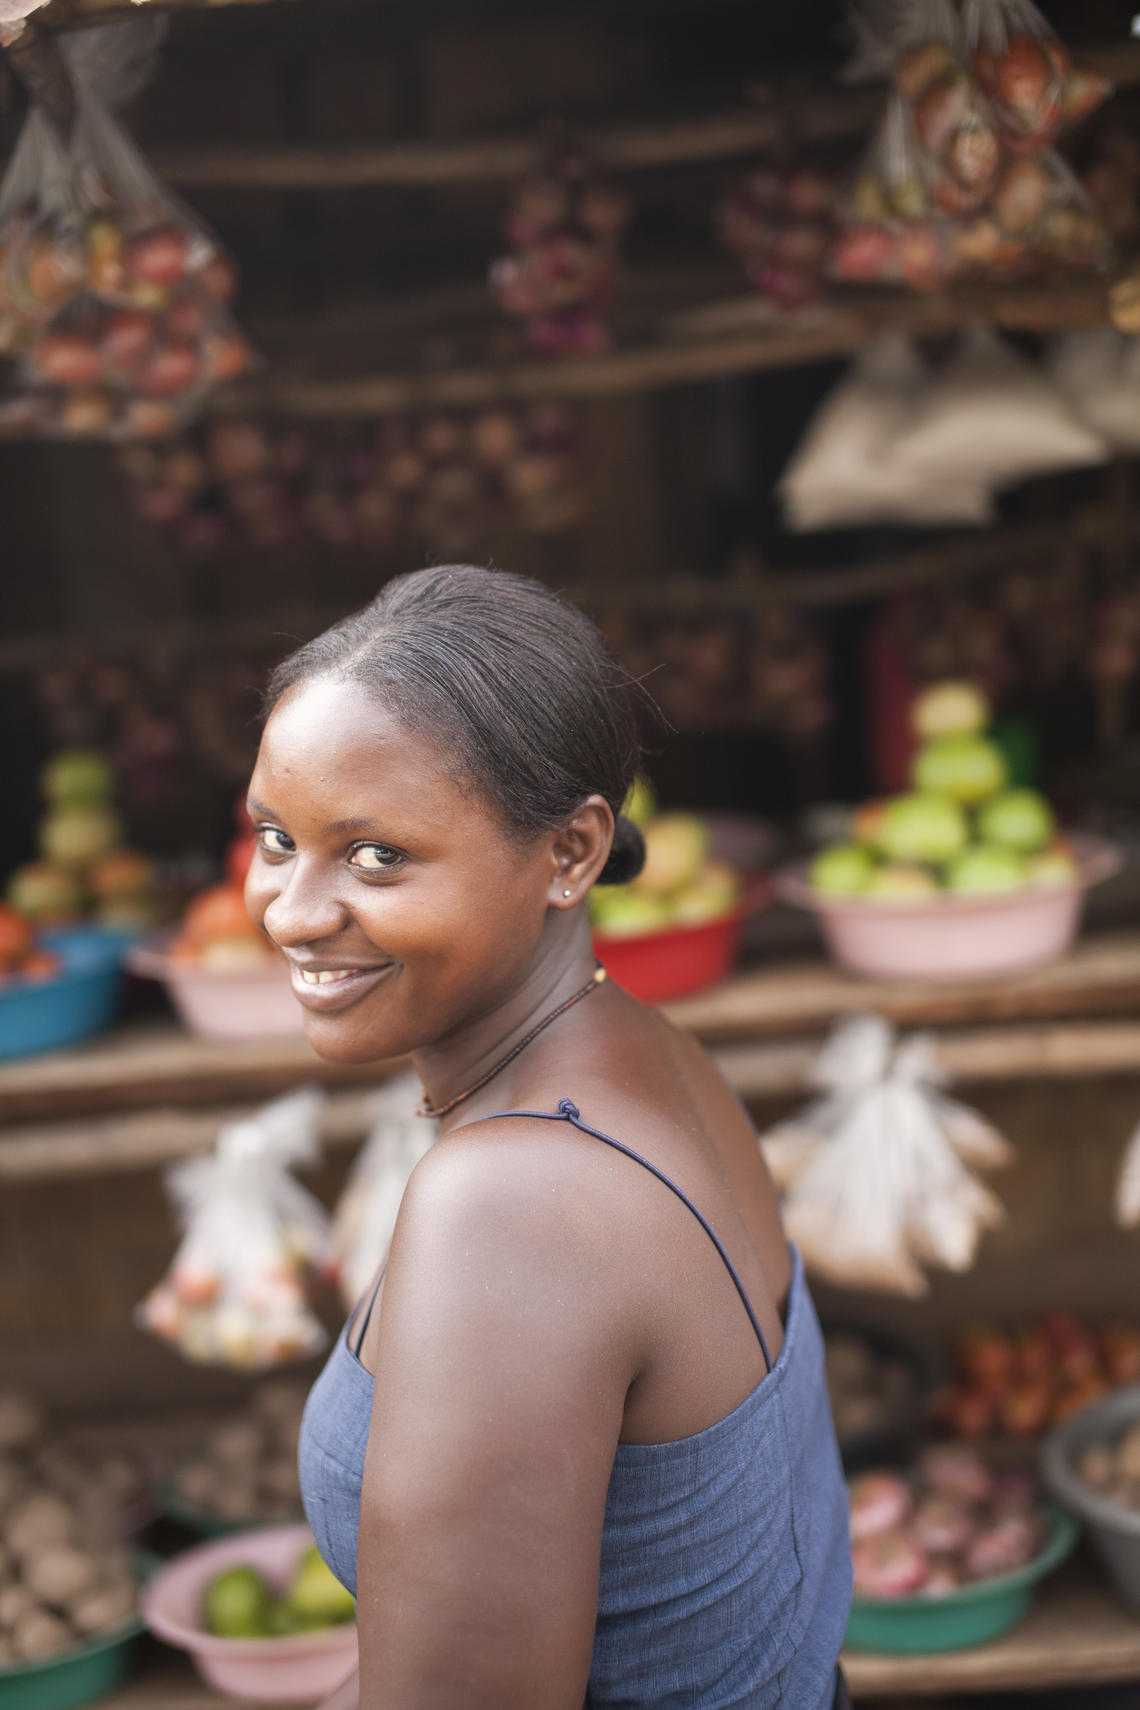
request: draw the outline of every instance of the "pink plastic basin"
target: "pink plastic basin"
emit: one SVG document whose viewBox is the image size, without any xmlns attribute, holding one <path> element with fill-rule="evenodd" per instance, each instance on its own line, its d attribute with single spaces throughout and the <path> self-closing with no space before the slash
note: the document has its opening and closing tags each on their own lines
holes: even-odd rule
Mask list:
<svg viewBox="0 0 1140 1710">
<path fill-rule="evenodd" d="M 202 1037 L 228 1039 L 304 1033 L 303 1012 L 293 993 L 288 963 L 278 954 L 266 955 L 264 967 L 228 972 L 200 968 L 165 954 L 173 935 L 167 930 L 128 950 L 125 963 L 133 973 L 162 982 L 175 1008 L 188 1030 Z"/>
<path fill-rule="evenodd" d="M 1106 840 L 1075 834 L 1069 840 L 1079 863 L 1079 873 L 1072 883 L 991 896 L 940 895 L 927 901 L 913 902 L 825 895 L 811 888 L 804 864 L 787 870 L 777 878 L 776 891 L 783 900 L 816 913 L 831 956 L 849 972 L 874 979 L 913 979 L 930 982 L 1003 975 L 1051 961 L 1068 950 L 1077 936 L 1086 890 L 1117 872 L 1122 864 L 1121 852 Z"/>
<path fill-rule="evenodd" d="M 301 1524 L 253 1531 L 194 1547 L 175 1558 L 153 1576 L 142 1593 L 141 1614 L 148 1627 L 162 1640 L 189 1653 L 203 1679 L 228 1696 L 279 1704 L 312 1704 L 332 1693 L 357 1666 L 357 1635 L 354 1623 L 309 1634 L 263 1639 L 226 1639 L 205 1632 L 201 1612 L 205 1588 L 219 1573 L 240 1565 L 253 1566 L 279 1592 L 283 1592 L 304 1550 L 313 1542 L 308 1528 Z"/>
</svg>

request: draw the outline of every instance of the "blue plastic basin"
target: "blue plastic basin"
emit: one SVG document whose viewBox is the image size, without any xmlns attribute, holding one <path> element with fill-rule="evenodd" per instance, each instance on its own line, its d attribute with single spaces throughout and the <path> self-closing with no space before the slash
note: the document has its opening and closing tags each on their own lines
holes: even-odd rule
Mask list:
<svg viewBox="0 0 1140 1710">
<path fill-rule="evenodd" d="M 59 974 L 45 979 L 23 979 L 18 976 L 0 985 L 0 1060 L 51 1050 L 87 1038 L 105 1029 L 115 1016 L 122 980 L 122 956 L 133 935 L 103 928 L 86 926 L 39 933 L 39 943 L 58 954 L 63 964 Z"/>
</svg>

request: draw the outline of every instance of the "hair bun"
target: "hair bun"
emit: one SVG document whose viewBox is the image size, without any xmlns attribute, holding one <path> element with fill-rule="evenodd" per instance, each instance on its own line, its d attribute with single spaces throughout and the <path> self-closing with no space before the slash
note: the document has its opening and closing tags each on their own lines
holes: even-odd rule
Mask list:
<svg viewBox="0 0 1140 1710">
<path fill-rule="evenodd" d="M 636 878 L 643 868 L 646 856 L 646 846 L 640 829 L 635 823 L 624 815 L 620 814 L 616 818 L 614 836 L 609 856 L 598 880 L 600 884 L 613 885 L 625 884 Z"/>
</svg>

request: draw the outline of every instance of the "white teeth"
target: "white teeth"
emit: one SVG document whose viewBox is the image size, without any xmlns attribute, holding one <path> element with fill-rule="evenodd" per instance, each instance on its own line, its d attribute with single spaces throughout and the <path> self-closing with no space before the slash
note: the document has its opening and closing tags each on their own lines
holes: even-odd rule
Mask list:
<svg viewBox="0 0 1140 1710">
<path fill-rule="evenodd" d="M 346 976 L 349 970 L 327 970 L 317 972 L 301 969 L 301 976 L 303 981 L 311 985 L 316 985 L 334 982 Z"/>
</svg>

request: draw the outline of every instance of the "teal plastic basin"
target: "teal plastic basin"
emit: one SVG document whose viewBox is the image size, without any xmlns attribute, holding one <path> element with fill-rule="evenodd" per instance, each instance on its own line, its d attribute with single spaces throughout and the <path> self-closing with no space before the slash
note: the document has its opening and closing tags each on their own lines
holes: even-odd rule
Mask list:
<svg viewBox="0 0 1140 1710">
<path fill-rule="evenodd" d="M 145 1625 L 137 1614 L 117 1629 L 83 1645 L 39 1661 L 0 1667 L 0 1710 L 74 1710 L 116 1690 L 126 1678 L 130 1668 L 135 1641 Z M 157 1559 L 144 1552 L 134 1552 L 135 1574 L 142 1584 L 158 1566 Z"/>
</svg>

